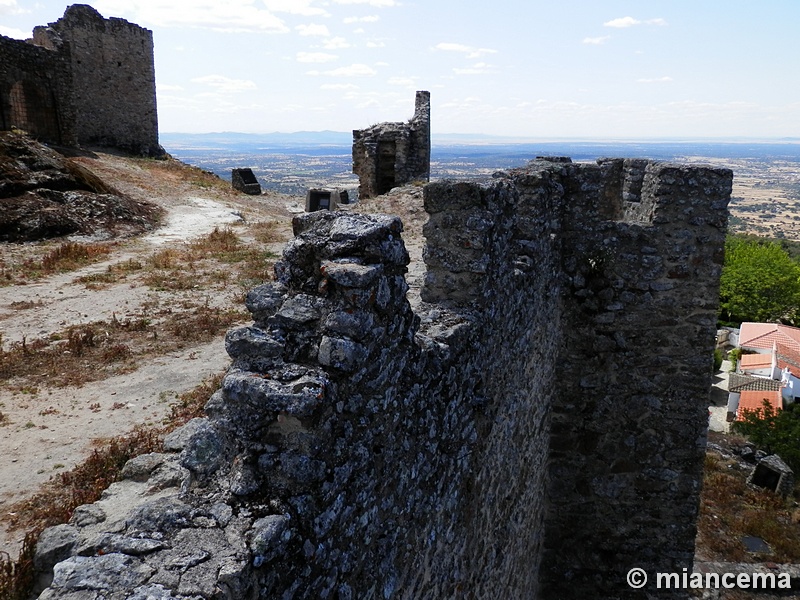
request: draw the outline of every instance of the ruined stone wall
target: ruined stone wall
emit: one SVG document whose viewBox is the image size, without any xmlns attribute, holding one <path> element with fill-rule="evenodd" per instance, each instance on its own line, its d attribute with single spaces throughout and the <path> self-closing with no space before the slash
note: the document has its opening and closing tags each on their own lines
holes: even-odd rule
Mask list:
<svg viewBox="0 0 800 600">
<path fill-rule="evenodd" d="M 73 80 L 72 99 L 77 112 L 76 123 L 79 143 L 117 147 L 139 155 L 158 156 L 165 154 L 158 142 L 158 130 L 152 32 L 122 19 L 116 18 L 105 19 L 94 9 L 87 5 L 76 4 L 68 7 L 62 18 L 46 27 L 37 27 L 34 31 L 34 43 L 47 47 L 68 45 Z"/>
<path fill-rule="evenodd" d="M 71 101 L 72 79 L 68 61 L 62 54 L 32 45 L 22 41 L 0 35 L 0 130 L 9 130 L 13 127 L 27 132 L 31 137 L 55 144 L 77 145 L 75 114 L 74 106 Z"/>
<path fill-rule="evenodd" d="M 415 113 L 408 123 L 392 122 L 377 124 L 365 130 L 353 130 L 353 172 L 359 176 L 359 197 L 368 198 L 383 194 L 394 187 L 415 181 L 428 181 L 430 177 L 430 93 L 426 91 L 417 91 L 415 102 Z"/>
<path fill-rule="evenodd" d="M 165 453 L 135 459 L 126 468 L 126 480 L 97 504 L 80 508 L 72 523 L 46 532 L 36 551 L 44 599 L 105 597 L 212 598 L 646 598 L 648 592 L 632 592 L 618 573 L 634 566 L 672 571 L 691 566 L 694 519 L 697 507 L 719 269 L 731 172 L 644 162 L 605 161 L 596 166 L 540 161 L 486 183 L 439 182 L 425 187 L 427 271 L 420 309 L 411 311 L 404 275 L 408 261 L 398 218 L 323 211 L 295 217 L 295 236 L 276 267 L 276 281 L 253 289 L 246 298 L 254 325 L 229 331 L 225 346 L 235 362 L 206 408 L 207 418 L 194 420 L 165 440 Z"/>
</svg>

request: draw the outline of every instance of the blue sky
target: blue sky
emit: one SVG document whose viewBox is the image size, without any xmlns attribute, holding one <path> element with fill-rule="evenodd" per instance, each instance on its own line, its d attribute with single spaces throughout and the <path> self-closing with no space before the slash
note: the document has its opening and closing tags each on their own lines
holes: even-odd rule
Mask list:
<svg viewBox="0 0 800 600">
<path fill-rule="evenodd" d="M 800 137 L 800 79 L 797 62 L 800 57 L 800 1 L 796 0 L 602 0 L 497 0 L 480 3 L 451 0 L 96 0 L 91 4 L 105 16 L 122 17 L 154 31 L 160 130 L 165 132 L 349 130 L 388 120 L 399 121 L 412 116 L 415 89 L 430 90 L 433 133 L 476 133 L 539 138 Z M 34 26 L 59 19 L 67 4 L 50 0 L 0 0 L 0 34 L 27 37 Z"/>
</svg>

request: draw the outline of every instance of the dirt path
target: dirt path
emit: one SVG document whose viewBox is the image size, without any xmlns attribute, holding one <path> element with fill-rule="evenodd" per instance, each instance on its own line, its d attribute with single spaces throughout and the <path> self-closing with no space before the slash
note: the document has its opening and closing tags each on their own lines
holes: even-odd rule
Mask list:
<svg viewBox="0 0 800 600">
<path fill-rule="evenodd" d="M 221 226 L 232 225 L 241 238 L 248 239 L 247 223 L 268 219 L 288 223 L 279 233 L 288 238 L 289 207 L 295 206 L 298 199 L 278 196 L 249 197 L 230 191 L 224 182 L 216 183 L 200 172 L 171 164 L 99 154 L 95 159 L 79 159 L 90 169 L 135 199 L 145 199 L 166 209 L 162 227 L 138 239 L 118 240 L 109 259 L 71 272 L 58 274 L 24 285 L 0 286 L 0 349 L 9 349 L 13 344 L 47 338 L 72 326 L 145 314 L 149 307 L 191 306 L 200 303 L 207 306 L 234 307 L 241 302 L 241 289 L 222 293 L 218 289 L 153 289 L 135 277 L 90 289 L 77 278 L 107 272 L 110 267 L 133 259 L 143 262 L 155 252 L 180 246 Z M 52 476 L 77 465 L 90 454 L 94 440 L 123 435 L 139 424 L 159 424 L 169 413 L 171 403 L 177 396 L 197 386 L 204 378 L 223 371 L 229 363 L 220 334 L 210 342 L 188 346 L 149 359 L 131 372 L 84 384 L 80 387 L 17 386 L 0 384 L 0 549 L 14 556 L 19 552 L 23 532 L 9 532 L 3 523 L 12 505 L 32 494 Z M 8 245 L 0 249 L 5 254 L 37 252 L 37 248 Z"/>
</svg>

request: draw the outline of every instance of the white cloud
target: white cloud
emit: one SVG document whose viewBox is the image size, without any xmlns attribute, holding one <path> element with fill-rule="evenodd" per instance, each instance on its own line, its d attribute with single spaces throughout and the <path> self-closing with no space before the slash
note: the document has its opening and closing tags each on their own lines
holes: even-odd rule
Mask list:
<svg viewBox="0 0 800 600">
<path fill-rule="evenodd" d="M 20 14 L 26 12 L 30 12 L 24 10 L 19 7 L 16 0 L 0 0 L 0 15 Z M 3 29 L 9 29 L 8 27 Z"/>
<path fill-rule="evenodd" d="M 378 72 L 367 65 L 361 64 L 354 64 L 352 65 L 325 72 L 326 75 L 340 77 L 350 77 L 373 76 Z"/>
<path fill-rule="evenodd" d="M 303 24 L 295 27 L 301 36 L 330 36 L 330 33 L 326 25 L 312 24 Z"/>
<path fill-rule="evenodd" d="M 269 11 L 280 12 L 304 16 L 331 16 L 325 9 L 310 6 L 314 0 L 262 0 Z"/>
<path fill-rule="evenodd" d="M 376 15 L 370 15 L 372 16 L 356 17 L 347 17 L 343 19 L 344 24 L 359 23 L 367 23 L 378 22 L 380 19 L 380 17 Z"/>
<path fill-rule="evenodd" d="M 244 91 L 256 89 L 257 85 L 251 80 L 234 79 L 219 75 L 208 75 L 201 77 L 193 78 L 191 82 L 207 85 L 213 88 L 220 93 L 239 93 Z"/>
<path fill-rule="evenodd" d="M 157 84 L 157 88 L 158 92 L 171 91 L 181 91 L 185 88 L 179 85 Z"/>
<path fill-rule="evenodd" d="M 358 85 L 352 84 L 324 84 L 320 86 L 320 89 L 327 90 L 355 90 L 360 89 Z"/>
<path fill-rule="evenodd" d="M 365 64 L 353 64 L 348 66 L 322 72 L 318 71 L 310 71 L 306 73 L 309 75 L 316 76 L 323 75 L 337 77 L 358 77 L 373 76 L 377 74 L 377 71 Z"/>
<path fill-rule="evenodd" d="M 582 43 L 590 45 L 602 45 L 606 43 L 612 36 L 602 36 L 600 37 L 588 37 L 583 39 Z"/>
<path fill-rule="evenodd" d="M 497 53 L 497 50 L 485 48 L 477 48 L 457 43 L 450 43 L 444 42 L 436 45 L 435 49 L 443 51 L 459 52 L 466 54 L 467 58 L 478 58 L 485 54 L 492 54 Z"/>
<path fill-rule="evenodd" d="M 390 7 L 397 6 L 400 4 L 394 0 L 334 0 L 334 3 L 337 4 L 350 5 L 363 4 L 375 7 Z"/>
<path fill-rule="evenodd" d="M 416 77 L 400 77 L 396 76 L 391 78 L 386 82 L 390 85 L 401 86 L 412 88 L 416 86 Z"/>
<path fill-rule="evenodd" d="M 622 17 L 624 18 L 619 18 L 603 23 L 604 27 L 622 28 L 626 28 L 641 24 L 641 21 L 635 19 L 631 17 Z"/>
<path fill-rule="evenodd" d="M 366 42 L 366 47 L 369 48 L 382 48 L 386 46 L 385 42 L 379 41 L 375 41 L 371 40 Z"/>
<path fill-rule="evenodd" d="M 658 78 L 643 78 L 636 81 L 639 83 L 668 83 L 673 81 L 672 77 L 666 76 Z"/>
<path fill-rule="evenodd" d="M 469 68 L 454 68 L 453 71 L 458 75 L 473 75 L 486 74 L 490 72 L 491 66 L 484 62 L 480 62 L 475 64 Z"/>
<path fill-rule="evenodd" d="M 31 37 L 31 33 L 20 30 L 19 29 L 11 28 L 0 25 L 0 34 L 5 36 L 22 40 L 26 39 Z"/>
<path fill-rule="evenodd" d="M 324 63 L 333 61 L 339 58 L 337 55 L 320 52 L 298 52 L 296 55 L 296 61 L 304 63 Z"/>
<path fill-rule="evenodd" d="M 615 28 L 626 28 L 644 24 L 645 25 L 651 25 L 664 26 L 668 24 L 664 18 L 658 18 L 642 21 L 629 16 L 618 18 L 603 23 L 603 26 Z"/>
<path fill-rule="evenodd" d="M 352 46 L 347 42 L 345 38 L 341 37 L 333 37 L 328 39 L 323 42 L 323 48 L 328 50 L 345 49 Z"/>
<path fill-rule="evenodd" d="M 251 0 L 227 0 L 223 3 L 207 0 L 96 0 L 92 4 L 101 14 L 125 17 L 139 24 L 151 24 L 166 27 L 189 27 L 204 28 L 224 32 L 248 32 L 285 33 L 289 30 L 282 20 L 268 10 L 257 8 Z"/>
</svg>

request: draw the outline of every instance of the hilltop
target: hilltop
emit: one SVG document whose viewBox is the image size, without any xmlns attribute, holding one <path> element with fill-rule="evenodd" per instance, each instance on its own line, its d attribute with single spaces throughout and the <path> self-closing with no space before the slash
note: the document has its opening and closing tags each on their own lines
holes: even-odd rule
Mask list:
<svg viewBox="0 0 800 600">
<path fill-rule="evenodd" d="M 3 242 L 0 257 L 0 431 L 0 512 L 7 524 L 11 507 L 47 481 L 86 459 L 97 440 L 120 436 L 139 424 L 160 424 L 176 397 L 228 366 L 222 336 L 231 324 L 247 321 L 242 299 L 247 288 L 271 277 L 273 263 L 290 233 L 291 211 L 298 211 L 303 199 L 269 193 L 255 199 L 237 192 L 218 177 L 176 161 L 132 158 L 100 151 L 69 157 L 10 133 L 0 151 L 0 167 L 4 168 L 1 231 L 25 231 L 26 236 L 5 237 L 26 243 Z M 0 533 L 0 547 L 16 552 L 24 532 Z"/>
</svg>

